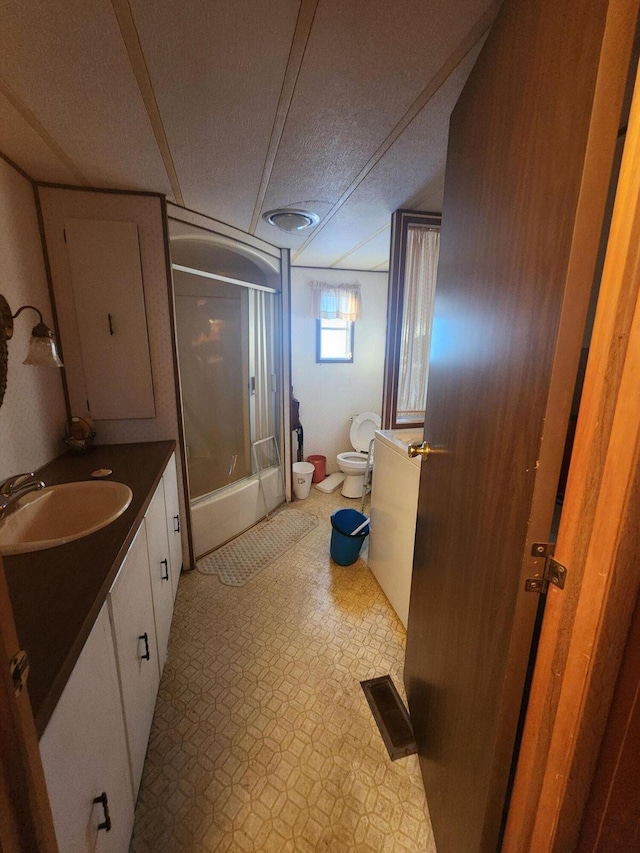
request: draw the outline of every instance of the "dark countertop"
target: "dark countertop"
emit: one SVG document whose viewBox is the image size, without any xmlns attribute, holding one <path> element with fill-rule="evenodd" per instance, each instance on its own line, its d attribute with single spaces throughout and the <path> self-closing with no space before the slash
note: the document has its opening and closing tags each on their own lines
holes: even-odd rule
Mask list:
<svg viewBox="0 0 640 853">
<path fill-rule="evenodd" d="M 96 446 L 85 454 L 64 453 L 37 472 L 47 485 L 89 479 L 92 472 L 100 468 L 111 468 L 114 473 L 107 479 L 127 484 L 134 492 L 128 509 L 112 523 L 90 535 L 64 545 L 35 552 L 4 557 L 3 562 L 21 648 L 27 651 L 31 665 L 28 688 L 38 735 L 42 735 L 149 504 L 175 446 L 174 440 L 144 443 Z"/>
</svg>

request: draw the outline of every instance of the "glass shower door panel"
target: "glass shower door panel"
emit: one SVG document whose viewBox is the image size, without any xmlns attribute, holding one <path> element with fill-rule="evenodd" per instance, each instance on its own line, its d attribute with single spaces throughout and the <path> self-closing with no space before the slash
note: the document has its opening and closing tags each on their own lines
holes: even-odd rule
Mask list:
<svg viewBox="0 0 640 853">
<path fill-rule="evenodd" d="M 274 325 L 275 321 L 274 308 L 275 295 L 254 289 L 249 294 L 249 339 L 250 405 L 251 440 L 255 442 L 272 435 L 278 436 L 276 360 L 274 348 Z"/>
<path fill-rule="evenodd" d="M 245 477 L 252 473 L 248 425 L 249 413 L 249 377 L 247 350 L 248 323 L 247 294 L 238 287 L 232 294 L 227 287 L 220 295 L 183 295 L 176 292 L 176 318 L 190 489 L 191 499 L 207 494 Z"/>
</svg>

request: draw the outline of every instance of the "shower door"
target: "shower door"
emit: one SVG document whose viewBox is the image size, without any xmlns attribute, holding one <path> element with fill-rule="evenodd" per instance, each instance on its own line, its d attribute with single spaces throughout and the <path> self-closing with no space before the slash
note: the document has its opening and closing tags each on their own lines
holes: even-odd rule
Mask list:
<svg viewBox="0 0 640 853">
<path fill-rule="evenodd" d="M 174 272 L 176 317 L 190 488 L 190 497 L 194 499 L 217 490 L 251 474 L 250 430 L 249 323 L 249 290 L 221 282 L 214 282 L 182 272 Z"/>
<path fill-rule="evenodd" d="M 278 443 L 280 420 L 280 384 L 277 378 L 282 369 L 280 349 L 281 325 L 280 261 L 255 248 L 187 224 L 174 221 L 171 225 L 171 242 L 179 368 L 189 484 L 190 501 L 200 506 L 204 497 L 277 466 L 277 458 L 269 450 L 275 443 L 265 441 L 252 451 L 252 444 L 273 436 Z M 281 502 L 285 497 L 263 493 L 263 479 L 259 477 L 263 503 Z M 218 524 L 209 518 L 203 525 Z M 254 523 L 247 517 L 244 527 Z"/>
</svg>

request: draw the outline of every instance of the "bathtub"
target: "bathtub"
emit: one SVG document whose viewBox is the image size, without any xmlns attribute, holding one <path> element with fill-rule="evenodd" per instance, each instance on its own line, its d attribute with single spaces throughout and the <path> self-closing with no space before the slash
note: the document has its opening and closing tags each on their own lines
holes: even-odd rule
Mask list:
<svg viewBox="0 0 640 853">
<path fill-rule="evenodd" d="M 208 495 L 205 495 L 191 502 L 191 517 L 194 548 L 197 559 L 233 538 L 265 517 L 265 505 L 257 474 Z M 271 467 L 262 472 L 262 483 L 269 513 L 284 502 L 281 475 L 278 467 Z"/>
</svg>

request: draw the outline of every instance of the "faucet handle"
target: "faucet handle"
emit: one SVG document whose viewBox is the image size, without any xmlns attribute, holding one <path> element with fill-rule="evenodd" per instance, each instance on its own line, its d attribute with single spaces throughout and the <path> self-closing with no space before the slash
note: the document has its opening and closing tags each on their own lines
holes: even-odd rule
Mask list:
<svg viewBox="0 0 640 853">
<path fill-rule="evenodd" d="M 23 485 L 27 483 L 31 480 L 36 481 L 36 475 L 34 471 L 11 476 L 0 484 L 0 494 L 9 497 L 18 489 Z"/>
</svg>

